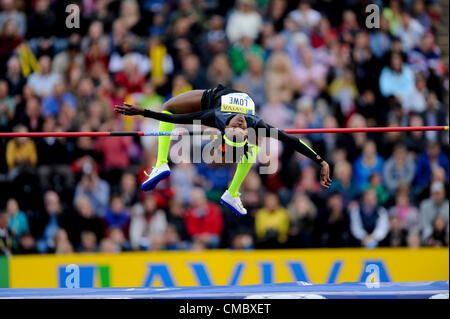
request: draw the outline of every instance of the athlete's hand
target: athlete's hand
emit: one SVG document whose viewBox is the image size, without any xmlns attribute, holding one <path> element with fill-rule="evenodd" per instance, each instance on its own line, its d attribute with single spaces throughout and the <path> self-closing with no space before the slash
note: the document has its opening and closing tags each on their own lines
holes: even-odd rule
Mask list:
<svg viewBox="0 0 450 319">
<path fill-rule="evenodd" d="M 114 107 L 114 111 L 122 114 L 131 116 L 136 115 L 143 115 L 144 113 L 144 108 L 140 107 L 141 106 L 132 105 L 127 103 L 123 103 L 123 105 L 117 105 Z"/>
<path fill-rule="evenodd" d="M 331 186 L 332 179 L 331 181 L 330 176 L 330 171 L 329 166 L 327 162 L 323 161 L 321 164 L 320 179 L 320 183 L 323 187 L 328 188 Z"/>
</svg>

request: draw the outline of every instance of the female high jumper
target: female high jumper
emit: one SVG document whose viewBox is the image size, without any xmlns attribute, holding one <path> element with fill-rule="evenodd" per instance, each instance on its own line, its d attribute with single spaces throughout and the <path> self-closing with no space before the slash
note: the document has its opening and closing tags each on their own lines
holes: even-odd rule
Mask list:
<svg viewBox="0 0 450 319">
<path fill-rule="evenodd" d="M 277 130 L 279 140 L 289 147 L 306 156 L 321 166 L 320 177 L 320 184 L 328 189 L 332 182 L 329 176 L 329 165 L 313 150 L 301 140 L 285 133 L 266 123 L 255 114 L 255 105 L 250 96 L 246 93 L 219 85 L 215 89 L 189 91 L 173 97 L 164 103 L 162 112 L 154 112 L 141 107 L 124 103 L 124 105 L 116 105 L 114 111 L 126 115 L 140 115 L 160 121 L 159 131 L 172 131 L 175 124 L 192 124 L 194 120 L 200 120 L 202 125 L 216 128 L 221 132 L 222 144 L 237 148 L 243 148 L 244 155 L 238 163 L 236 171 L 229 187 L 221 197 L 221 203 L 231 209 L 235 214 L 242 216 L 248 214 L 240 199 L 239 189 L 255 160 L 259 150 L 258 141 L 249 141 L 248 128 L 255 128 L 256 138 L 258 133 L 264 132 L 266 137 L 270 136 L 270 130 Z M 150 174 L 146 173 L 148 178 L 141 186 L 142 191 L 149 191 L 155 188 L 158 182 L 170 176 L 170 169 L 167 161 L 170 146 L 171 136 L 159 136 L 157 161 Z"/>
</svg>

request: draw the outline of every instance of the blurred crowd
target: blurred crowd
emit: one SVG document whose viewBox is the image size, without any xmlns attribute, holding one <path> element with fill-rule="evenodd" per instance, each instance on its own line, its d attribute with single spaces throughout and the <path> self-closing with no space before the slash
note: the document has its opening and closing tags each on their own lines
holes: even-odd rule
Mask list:
<svg viewBox="0 0 450 319">
<path fill-rule="evenodd" d="M 70 1 L 80 7 L 79 28 L 67 28 L 70 12 L 66 12 L 67 1 L 49 0 L 0 0 L 0 132 L 157 131 L 159 122 L 141 117 L 124 117 L 113 112 L 113 106 L 124 101 L 157 111 L 171 97 L 190 90 L 212 88 L 220 84 L 248 92 L 255 101 L 258 114 L 268 123 L 281 129 L 297 128 L 448 125 L 448 73 L 436 41 L 436 32 L 440 19 L 439 1 L 415 0 L 366 1 L 208 0 L 96 0 Z M 217 202 L 231 180 L 235 165 L 181 162 L 171 164 L 173 174 L 150 193 L 142 193 L 138 187 L 146 178 L 144 170 L 150 170 L 156 159 L 157 139 L 152 137 L 0 138 L 0 254 L 102 252 L 175 250 L 336 247 L 392 247 L 449 246 L 449 181 L 448 132 L 417 132 L 404 133 L 309 134 L 300 137 L 330 163 L 333 182 L 330 189 L 321 188 L 318 181 L 318 167 L 311 160 L 280 145 L 270 158 L 278 163 L 276 173 L 268 175 L 258 174 L 258 163 L 244 181 L 241 198 L 249 213 L 244 217 L 237 217 Z M 372 3 L 378 6 L 380 17 L 369 19 L 365 7 Z"/>
</svg>

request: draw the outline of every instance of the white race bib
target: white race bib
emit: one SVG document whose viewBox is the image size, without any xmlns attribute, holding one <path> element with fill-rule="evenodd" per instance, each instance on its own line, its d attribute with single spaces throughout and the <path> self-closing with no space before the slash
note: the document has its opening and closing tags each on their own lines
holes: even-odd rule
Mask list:
<svg viewBox="0 0 450 319">
<path fill-rule="evenodd" d="M 253 100 L 245 93 L 230 93 L 221 97 L 221 112 L 231 112 L 238 113 L 255 115 L 255 105 Z"/>
</svg>

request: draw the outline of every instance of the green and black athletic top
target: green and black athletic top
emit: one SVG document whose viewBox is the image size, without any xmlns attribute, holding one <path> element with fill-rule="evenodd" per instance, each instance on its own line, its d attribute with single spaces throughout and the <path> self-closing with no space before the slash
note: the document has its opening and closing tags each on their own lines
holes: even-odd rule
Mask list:
<svg viewBox="0 0 450 319">
<path fill-rule="evenodd" d="M 202 105 L 202 111 L 185 114 L 169 114 L 145 110 L 143 116 L 162 121 L 178 124 L 193 124 L 193 121 L 200 120 L 202 124 L 210 127 L 217 128 L 223 135 L 225 132 L 225 128 L 233 117 L 239 114 L 243 115 L 247 123 L 247 128 L 254 128 L 256 136 L 262 132 L 264 137 L 270 137 L 270 130 L 276 130 L 278 134 L 278 139 L 287 146 L 292 148 L 298 152 L 318 163 L 323 161 L 319 155 L 301 140 L 278 129 L 268 124 L 255 114 L 255 105 L 250 96 L 246 93 L 232 89 L 226 88 L 220 85 L 218 87 L 204 91 L 201 101 Z"/>
</svg>

